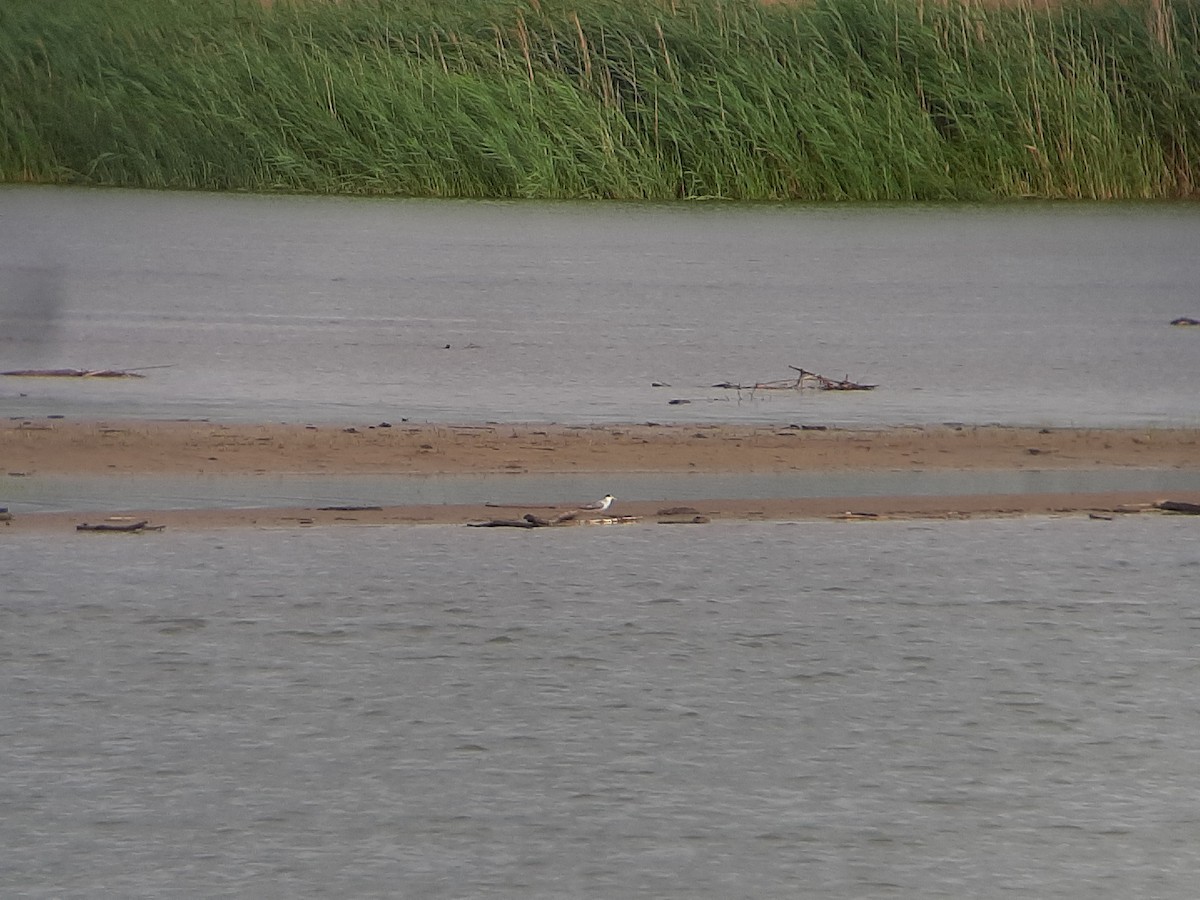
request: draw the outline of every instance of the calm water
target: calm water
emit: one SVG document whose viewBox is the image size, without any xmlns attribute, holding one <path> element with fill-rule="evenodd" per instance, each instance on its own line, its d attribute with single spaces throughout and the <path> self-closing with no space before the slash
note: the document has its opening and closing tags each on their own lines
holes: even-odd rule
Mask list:
<svg viewBox="0 0 1200 900">
<path fill-rule="evenodd" d="M 504 532 L 438 527 L 106 535 L 25 535 L 0 542 L 3 755 L 0 759 L 0 885 L 6 898 L 316 897 L 980 898 L 1194 897 L 1200 858 L 1200 720 L 1195 705 L 1200 619 L 1194 595 L 1200 560 L 1194 519 L 1156 519 L 764 524 Z"/>
<path fill-rule="evenodd" d="M 1197 519 L 1135 519 L 763 524 L 501 532 L 439 527 L 101 535 L 0 533 L 0 895 L 6 898 L 184 897 L 663 898 L 1193 897 L 1200 860 L 1200 748 Z M 0 380 L 0 413 L 11 416 L 182 416 L 234 420 L 765 421 L 871 425 L 945 421 L 1096 425 L 1200 424 L 1200 331 L 1170 328 L 1170 318 L 1200 314 L 1200 206 L 819 207 L 444 203 L 245 197 L 0 187 L 0 368 L 164 366 L 135 381 Z M 377 501 L 574 500 L 606 492 L 651 498 L 931 492 L 1021 490 L 1193 487 L 1190 474 L 884 473 L 869 478 L 613 479 L 6 480 L 0 503 L 20 511 L 78 506 Z M 731 397 L 709 385 L 786 377 L 788 364 L 881 385 L 871 394 Z"/>
<path fill-rule="evenodd" d="M 11 187 L 0 189 L 0 367 L 159 367 L 139 381 L 73 382 L 0 379 L 0 408 L 11 415 L 148 415 L 280 420 L 597 421 L 755 420 L 860 424 L 956 421 L 1067 425 L 1200 423 L 1200 331 L 1169 327 L 1175 316 L 1200 316 L 1200 206 L 1194 204 L 845 207 L 495 203 L 268 197 Z M 787 377 L 788 364 L 881 386 L 867 394 L 742 395 L 710 388 L 720 382 L 750 383 Z"/>
<path fill-rule="evenodd" d="M 0 480 L 3 504 L 16 514 L 30 512 L 276 507 L 314 507 L 332 505 L 477 504 L 571 505 L 612 492 L 622 501 L 655 500 L 672 505 L 683 502 L 782 497 L 856 497 L 1141 491 L 1154 500 L 1178 492 L 1200 491 L 1200 470 L 1103 469 L 1099 470 L 931 471 L 736 473 L 725 474 L 633 473 L 523 475 L 387 476 L 254 475 L 250 476 L 33 476 Z"/>
</svg>

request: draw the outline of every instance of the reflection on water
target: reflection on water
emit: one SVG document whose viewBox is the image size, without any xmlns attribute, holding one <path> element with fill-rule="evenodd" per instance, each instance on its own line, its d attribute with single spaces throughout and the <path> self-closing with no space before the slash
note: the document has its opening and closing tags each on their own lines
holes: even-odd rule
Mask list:
<svg viewBox="0 0 1200 900">
<path fill-rule="evenodd" d="M 0 294 L 36 267 L 54 266 L 60 302 L 47 340 L 0 328 L 2 368 L 167 366 L 133 382 L 0 381 L 0 402 L 10 415 L 201 417 L 244 420 L 631 421 L 745 420 L 868 425 L 951 421 L 1070 425 L 1196 424 L 1200 415 L 1200 343 L 1195 332 L 1167 325 L 1175 316 L 1200 313 L 1200 210 L 1195 205 L 821 206 L 444 202 L 181 194 L 0 186 Z M 787 377 L 789 364 L 881 385 L 877 391 L 856 394 L 731 392 L 710 387 L 719 382 L 749 383 Z"/>
<path fill-rule="evenodd" d="M 1194 897 L 1200 850 L 1195 685 L 1200 624 L 1194 597 L 1200 557 L 1192 518 L 714 525 L 703 529 L 568 529 L 504 533 L 445 527 L 104 535 L 15 535 L 0 542 L 0 661 L 5 673 L 0 834 L 5 896 L 41 898 L 288 897 L 557 898 L 997 898 Z"/>
</svg>

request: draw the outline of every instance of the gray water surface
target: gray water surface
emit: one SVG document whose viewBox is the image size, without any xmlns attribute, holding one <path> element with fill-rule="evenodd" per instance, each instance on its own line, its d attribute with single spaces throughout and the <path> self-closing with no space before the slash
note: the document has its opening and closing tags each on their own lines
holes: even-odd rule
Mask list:
<svg viewBox="0 0 1200 900">
<path fill-rule="evenodd" d="M 1200 418 L 1200 330 L 1170 327 L 1171 318 L 1200 313 L 1200 208 L 1193 204 L 1017 204 L 998 206 L 843 206 L 478 202 L 249 196 L 0 186 L 0 368 L 148 368 L 145 379 L 122 381 L 0 380 L 0 409 L 10 415 L 198 417 L 248 421 L 699 421 L 732 420 L 869 425 L 942 422 L 1077 425 L 1196 425 Z M 786 379 L 790 365 L 880 386 L 866 393 L 732 392 L 710 386 Z"/>
<path fill-rule="evenodd" d="M 983 494 L 1088 493 L 1141 490 L 1151 497 L 1186 491 L 1200 491 L 1200 470 L 1125 469 L 1081 470 L 993 470 L 734 473 L 637 473 L 505 475 L 309 475 L 185 476 L 179 475 L 27 476 L 0 481 L 5 503 L 13 513 L 61 511 L 279 507 L 337 505 L 482 504 L 575 505 L 611 492 L 621 501 L 650 500 L 685 502 L 706 500 L 799 497 L 943 496 Z"/>
<path fill-rule="evenodd" d="M 1200 560 L 1194 517 L 1039 520 L 767 524 L 497 532 L 435 526 L 115 535 L 21 535 L 0 542 L 0 666 L 5 686 L 0 705 L 0 894 L 16 898 L 312 897 L 698 898 L 1193 898 L 1200 861 L 1200 721 L 1195 698 L 1200 630 L 1195 588 Z"/>
<path fill-rule="evenodd" d="M 0 896 L 18 898 L 616 898 L 1193 898 L 1200 861 L 1200 674 L 1196 517 L 941 522 L 720 523 L 702 528 L 483 530 L 434 526 L 122 535 L 0 532 Z M 235 421 L 756 421 L 875 425 L 952 422 L 1065 425 L 1200 425 L 1200 331 L 1169 327 L 1170 318 L 1200 314 L 1200 208 L 1194 205 L 796 206 L 471 203 L 151 193 L 0 186 L 0 368 L 165 366 L 126 381 L 0 379 L 0 415 L 189 418 Z M 5 479 L 3 503 L 16 509 L 339 502 L 579 501 L 610 491 L 626 498 L 810 495 L 1028 490 L 1195 489 L 1192 473 L 887 473 L 851 476 L 388 479 Z M 789 364 L 880 385 L 858 394 L 727 392 L 709 385 L 786 377 Z"/>
</svg>

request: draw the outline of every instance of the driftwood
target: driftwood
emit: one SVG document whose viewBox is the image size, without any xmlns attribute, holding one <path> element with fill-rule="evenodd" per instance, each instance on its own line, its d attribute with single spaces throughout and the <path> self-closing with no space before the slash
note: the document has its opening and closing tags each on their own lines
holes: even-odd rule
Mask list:
<svg viewBox="0 0 1200 900">
<path fill-rule="evenodd" d="M 467 522 L 468 527 L 477 527 L 482 528 L 489 527 L 508 527 L 529 529 L 534 528 L 539 526 L 533 522 L 523 519 L 518 520 L 512 519 L 494 519 L 480 522 Z"/>
<path fill-rule="evenodd" d="M 840 380 L 830 378 L 789 364 L 788 368 L 798 373 L 798 377 L 764 382 L 758 382 L 748 385 L 726 382 L 714 384 L 713 387 L 726 389 L 754 391 L 763 390 L 791 390 L 814 389 L 836 391 L 860 391 L 873 390 L 877 385 L 858 383 L 850 380 L 848 376 Z"/>
<path fill-rule="evenodd" d="M 466 523 L 471 527 L 504 527 L 527 528 L 548 527 L 574 520 L 578 513 L 576 509 L 558 515 L 550 519 L 546 519 L 530 513 L 525 514 L 521 519 L 495 519 L 478 522 Z"/>
<path fill-rule="evenodd" d="M 130 522 L 110 522 L 94 524 L 82 523 L 76 526 L 76 531 L 113 532 L 136 532 L 161 530 L 166 526 L 150 526 L 148 520 L 139 520 Z"/>
<path fill-rule="evenodd" d="M 1154 508 L 1165 511 L 1196 515 L 1200 515 L 1200 504 L 1181 501 L 1164 500 L 1154 503 Z"/>
<path fill-rule="evenodd" d="M 131 370 L 114 370 L 110 369 L 94 370 L 72 369 L 25 369 L 0 372 L 0 375 L 18 377 L 65 377 L 98 378 L 143 378 L 147 376 Z"/>
<path fill-rule="evenodd" d="M 819 389 L 825 390 L 848 391 L 861 391 L 872 390 L 877 386 L 873 384 L 864 384 L 851 381 L 847 376 L 840 380 L 834 380 L 818 374 L 793 366 L 788 367 L 799 373 L 796 384 L 797 388 L 803 386 L 806 379 L 813 381 Z"/>
<path fill-rule="evenodd" d="M 465 523 L 470 527 L 490 528 L 495 527 L 506 527 L 526 529 L 553 526 L 577 521 L 581 525 L 610 524 L 627 524 L 640 521 L 640 517 L 630 516 L 609 517 L 611 516 L 580 515 L 590 513 L 586 510 L 573 510 L 548 519 L 531 514 L 527 514 L 520 519 L 495 519 Z"/>
</svg>

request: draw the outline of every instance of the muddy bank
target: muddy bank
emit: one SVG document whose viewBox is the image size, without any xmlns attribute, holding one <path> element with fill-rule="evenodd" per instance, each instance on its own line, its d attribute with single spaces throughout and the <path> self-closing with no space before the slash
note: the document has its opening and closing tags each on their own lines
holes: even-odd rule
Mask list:
<svg viewBox="0 0 1200 900">
<path fill-rule="evenodd" d="M 301 424 L 229 425 L 200 422 L 77 422 L 26 420 L 0 424 L 0 471 L 9 474 L 253 474 L 257 473 L 410 474 L 626 472 L 735 472 L 974 469 L 1153 468 L 1200 468 L 1200 429 L 1143 430 L 1043 429 L 988 426 L 905 427 L 870 430 L 727 425 L 527 426 L 496 425 L 478 426 L 388 424 L 383 423 L 312 427 Z"/>
<path fill-rule="evenodd" d="M 740 520 L 790 521 L 811 520 L 851 520 L 865 523 L 895 519 L 949 519 L 1033 515 L 1075 515 L 1111 521 L 1127 515 L 1170 515 L 1153 507 L 1155 500 L 1137 492 L 1111 492 L 1091 494 L 996 494 L 926 497 L 848 497 L 689 501 L 681 504 L 659 501 L 614 502 L 607 525 L 667 525 L 688 526 Z M 66 533 L 75 531 L 80 524 L 124 526 L 144 520 L 150 532 L 162 529 L 269 528 L 327 527 L 331 526 L 464 525 L 498 519 L 519 520 L 527 511 L 544 518 L 552 515 L 545 506 L 505 507 L 448 504 L 377 507 L 366 509 L 327 509 L 299 508 L 164 510 L 108 512 L 42 513 L 16 515 L 0 529 L 0 536 L 30 531 Z M 1200 504 L 1200 492 L 1185 492 L 1174 499 Z M 586 521 L 550 527 L 590 527 Z M 97 534 L 97 540 L 126 535 Z"/>
</svg>

